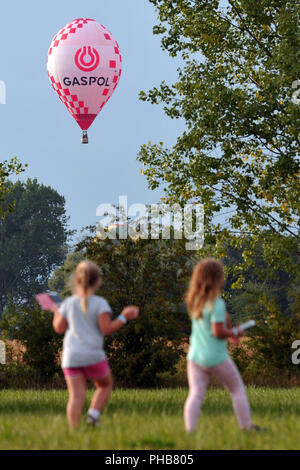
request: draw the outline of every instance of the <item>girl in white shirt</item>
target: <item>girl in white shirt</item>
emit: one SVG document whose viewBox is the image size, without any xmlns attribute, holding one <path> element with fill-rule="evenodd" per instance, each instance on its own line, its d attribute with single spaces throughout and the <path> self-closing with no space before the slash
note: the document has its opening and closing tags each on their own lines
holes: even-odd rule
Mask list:
<svg viewBox="0 0 300 470">
<path fill-rule="evenodd" d="M 120 315 L 115 320 L 111 319 L 111 309 L 107 301 L 103 298 L 95 295 L 101 283 L 101 272 L 97 265 L 90 261 L 81 261 L 76 268 L 74 279 L 74 295 L 65 299 L 59 309 L 56 305 L 53 309 L 54 316 L 53 321 L 54 330 L 60 334 L 65 334 L 63 345 L 62 366 L 69 393 L 69 399 L 67 407 L 67 415 L 70 427 L 74 428 L 79 426 L 86 393 L 86 380 L 89 379 L 93 381 L 96 388 L 88 413 L 86 421 L 88 424 L 99 425 L 101 412 L 106 404 L 112 391 L 113 383 L 111 372 L 103 347 L 104 335 L 109 335 L 117 331 L 129 320 L 136 319 L 139 313 L 138 307 L 132 306 L 125 307 Z"/>
</svg>

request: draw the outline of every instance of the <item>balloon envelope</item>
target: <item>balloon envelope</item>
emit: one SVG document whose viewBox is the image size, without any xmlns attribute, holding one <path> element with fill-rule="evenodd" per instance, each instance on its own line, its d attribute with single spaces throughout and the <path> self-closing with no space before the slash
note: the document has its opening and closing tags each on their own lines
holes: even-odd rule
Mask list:
<svg viewBox="0 0 300 470">
<path fill-rule="evenodd" d="M 109 30 L 92 19 L 79 18 L 74 20 L 59 31 L 53 39 L 48 52 L 47 67 L 48 74 L 53 87 L 82 130 L 87 130 L 112 95 L 118 84 L 121 76 L 122 60 L 118 44 Z"/>
</svg>

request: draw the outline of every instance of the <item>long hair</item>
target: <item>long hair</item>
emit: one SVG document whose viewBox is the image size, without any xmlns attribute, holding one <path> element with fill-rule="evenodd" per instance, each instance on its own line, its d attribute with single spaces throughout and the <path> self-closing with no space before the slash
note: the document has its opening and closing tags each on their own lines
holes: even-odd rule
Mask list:
<svg viewBox="0 0 300 470">
<path fill-rule="evenodd" d="M 73 278 L 73 284 L 75 288 L 80 287 L 85 295 L 87 294 L 88 289 L 93 287 L 101 278 L 101 271 L 99 267 L 92 261 L 85 260 L 80 262 L 77 266 L 75 270 L 75 274 Z M 84 314 L 86 314 L 88 305 L 86 297 L 81 298 L 81 309 Z"/>
<path fill-rule="evenodd" d="M 212 301 L 217 297 L 218 293 L 224 286 L 224 271 L 222 263 L 213 258 L 206 258 L 197 264 L 194 269 L 186 296 L 186 304 L 190 317 L 198 319 L 202 317 L 202 311 L 205 304 L 208 300 Z"/>
</svg>

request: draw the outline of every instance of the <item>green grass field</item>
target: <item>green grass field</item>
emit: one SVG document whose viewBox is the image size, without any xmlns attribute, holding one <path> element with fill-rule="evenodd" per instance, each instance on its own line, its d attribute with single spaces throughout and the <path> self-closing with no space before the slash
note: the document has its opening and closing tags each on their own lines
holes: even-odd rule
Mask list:
<svg viewBox="0 0 300 470">
<path fill-rule="evenodd" d="M 284 389 L 248 388 L 248 393 L 253 413 L 254 422 L 266 428 L 265 432 L 260 433 L 242 432 L 238 430 L 232 409 L 230 395 L 223 389 L 210 389 L 207 394 L 199 424 L 198 432 L 193 436 L 186 436 L 183 426 L 182 411 L 187 392 L 183 389 L 143 390 L 114 390 L 110 403 L 102 417 L 103 428 L 99 429 L 89 429 L 83 423 L 79 430 L 69 432 L 65 417 L 65 407 L 68 394 L 64 391 L 22 391 L 0 390 L 0 449 L 116 449 L 300 449 L 300 388 Z M 92 396 L 89 390 L 88 397 Z"/>
</svg>

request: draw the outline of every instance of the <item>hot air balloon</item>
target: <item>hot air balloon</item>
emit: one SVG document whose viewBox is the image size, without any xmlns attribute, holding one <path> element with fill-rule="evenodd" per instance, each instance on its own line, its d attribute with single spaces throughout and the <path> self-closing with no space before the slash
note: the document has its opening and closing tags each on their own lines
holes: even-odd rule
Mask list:
<svg viewBox="0 0 300 470">
<path fill-rule="evenodd" d="M 53 39 L 48 52 L 47 65 L 48 74 L 53 87 L 61 100 L 75 119 L 82 130 L 82 143 L 88 143 L 87 130 L 112 95 L 118 84 L 121 76 L 122 60 L 118 44 L 109 30 L 92 19 L 79 18 L 72 21 L 62 28 Z"/>
</svg>

